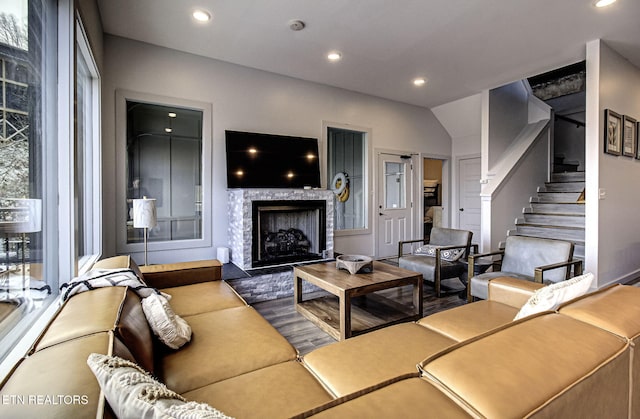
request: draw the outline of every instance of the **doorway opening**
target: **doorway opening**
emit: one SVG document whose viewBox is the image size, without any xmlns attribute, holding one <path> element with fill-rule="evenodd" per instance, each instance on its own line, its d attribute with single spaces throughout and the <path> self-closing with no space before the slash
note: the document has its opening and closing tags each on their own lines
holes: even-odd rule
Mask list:
<svg viewBox="0 0 640 419">
<path fill-rule="evenodd" d="M 442 179 L 443 161 L 439 159 L 425 158 L 423 160 L 422 200 L 423 208 L 423 237 L 425 238 L 430 235 L 431 230 L 434 226 L 438 227 L 442 227 L 442 213 L 443 209 L 442 202 Z"/>
</svg>

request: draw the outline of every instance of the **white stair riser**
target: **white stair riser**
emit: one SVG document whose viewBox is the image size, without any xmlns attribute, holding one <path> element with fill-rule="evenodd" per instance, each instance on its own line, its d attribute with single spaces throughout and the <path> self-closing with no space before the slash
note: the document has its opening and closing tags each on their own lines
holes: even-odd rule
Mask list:
<svg viewBox="0 0 640 419">
<path fill-rule="evenodd" d="M 548 202 L 569 203 L 577 202 L 580 196 L 580 192 L 542 192 L 537 195 L 537 202 Z M 536 202 L 534 197 L 532 202 Z"/>
<path fill-rule="evenodd" d="M 585 182 L 554 182 L 552 183 L 546 183 L 544 187 L 539 187 L 537 192 L 576 192 L 581 193 L 585 188 Z"/>
<path fill-rule="evenodd" d="M 516 226 L 516 230 L 519 235 L 525 235 L 534 237 L 551 238 L 561 240 L 577 240 L 584 241 L 585 237 L 584 229 L 549 228 L 529 226 Z"/>
<path fill-rule="evenodd" d="M 553 173 L 551 178 L 553 182 L 562 182 L 585 181 L 585 172 L 567 172 L 563 173 Z"/>
<path fill-rule="evenodd" d="M 559 214 L 585 214 L 585 208 L 584 204 L 577 204 L 542 203 L 531 203 L 530 208 L 532 213 Z"/>
<path fill-rule="evenodd" d="M 556 226 L 579 227 L 584 228 L 585 223 L 585 219 L 583 216 L 561 215 L 533 214 L 524 214 L 524 218 L 523 223 L 532 224 L 551 225 Z"/>
</svg>

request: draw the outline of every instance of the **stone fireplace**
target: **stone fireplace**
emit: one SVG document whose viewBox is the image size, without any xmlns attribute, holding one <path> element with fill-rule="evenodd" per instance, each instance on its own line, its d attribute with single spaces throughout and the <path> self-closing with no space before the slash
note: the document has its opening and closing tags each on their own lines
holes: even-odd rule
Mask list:
<svg viewBox="0 0 640 419">
<path fill-rule="evenodd" d="M 245 270 L 254 268 L 280 265 L 333 257 L 333 192 L 325 190 L 305 189 L 229 189 L 228 193 L 229 215 L 229 232 L 232 263 Z"/>
</svg>

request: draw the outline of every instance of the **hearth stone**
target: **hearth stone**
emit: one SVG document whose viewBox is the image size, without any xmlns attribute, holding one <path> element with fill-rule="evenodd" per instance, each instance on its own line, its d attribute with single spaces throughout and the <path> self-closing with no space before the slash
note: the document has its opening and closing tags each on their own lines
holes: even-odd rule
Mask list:
<svg viewBox="0 0 640 419">
<path fill-rule="evenodd" d="M 227 280 L 227 283 L 235 289 L 245 300 L 249 304 L 282 298 L 291 298 L 291 304 L 293 304 L 293 269 L 291 268 L 285 271 L 263 274 L 250 277 Z M 303 293 L 321 291 L 321 289 L 312 284 L 303 281 Z"/>
</svg>

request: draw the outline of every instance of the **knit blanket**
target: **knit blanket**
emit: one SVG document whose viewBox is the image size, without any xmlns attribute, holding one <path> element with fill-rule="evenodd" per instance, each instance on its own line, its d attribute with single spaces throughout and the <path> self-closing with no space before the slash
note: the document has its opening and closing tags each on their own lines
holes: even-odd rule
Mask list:
<svg viewBox="0 0 640 419">
<path fill-rule="evenodd" d="M 137 294 L 140 298 L 144 298 L 154 293 L 161 294 L 157 289 L 147 286 L 142 279 L 138 277 L 134 271 L 130 269 L 93 269 L 78 277 L 76 277 L 67 283 L 62 284 L 60 288 L 62 301 L 65 301 L 74 295 L 82 292 L 104 287 L 121 286 L 127 286 Z"/>
</svg>

